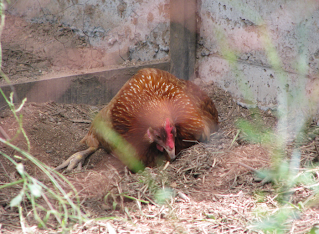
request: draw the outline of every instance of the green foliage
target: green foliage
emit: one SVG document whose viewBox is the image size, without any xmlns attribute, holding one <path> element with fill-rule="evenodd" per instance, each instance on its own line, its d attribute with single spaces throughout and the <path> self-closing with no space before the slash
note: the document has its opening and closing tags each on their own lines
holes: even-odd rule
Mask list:
<svg viewBox="0 0 319 234">
<path fill-rule="evenodd" d="M 161 189 L 159 189 L 156 191 L 155 196 L 155 201 L 159 204 L 164 204 L 172 198 L 173 198 L 174 193 L 172 189 L 167 187 Z"/>
<path fill-rule="evenodd" d="M 139 183 L 144 189 L 143 188 L 144 193 L 151 197 L 155 199 L 155 202 L 161 205 L 167 204 L 167 202 L 171 200 L 171 199 L 174 195 L 174 191 L 170 188 L 168 183 L 169 180 L 168 175 L 162 167 L 157 168 L 159 169 L 156 173 L 152 173 L 152 169 L 148 168 L 147 168 L 143 171 L 138 173 Z"/>
<path fill-rule="evenodd" d="M 101 114 L 98 114 L 95 118 L 92 124 L 92 125 L 96 131 L 100 136 L 104 138 L 105 142 L 108 142 L 113 150 L 113 151 L 119 158 L 124 164 L 128 166 L 128 168 L 134 172 L 137 172 L 141 170 L 144 170 L 144 166 L 140 161 L 137 156 L 134 147 L 127 143 L 124 138 L 110 127 L 107 125 L 107 121 L 104 120 Z"/>
<path fill-rule="evenodd" d="M 6 145 L 21 154 L 22 157 L 33 163 L 37 167 L 48 177 L 51 182 L 51 185 L 46 185 L 30 175 L 24 168 L 23 163 L 18 163 L 11 157 L 0 150 L 0 154 L 10 161 L 15 167 L 22 179 L 1 186 L 0 189 L 4 189 L 16 185 L 21 184 L 21 191 L 11 200 L 10 205 L 12 207 L 18 207 L 20 216 L 20 223 L 25 233 L 26 223 L 25 224 L 24 214 L 27 210 L 24 211 L 21 203 L 26 200 L 30 201 L 34 218 L 38 223 L 38 227 L 45 228 L 47 227 L 46 223 L 51 216 L 53 216 L 59 224 L 63 231 L 68 231 L 73 222 L 83 222 L 86 218 L 80 209 L 80 202 L 77 196 L 77 192 L 71 183 L 62 175 L 41 162 L 34 157 L 28 152 L 17 147 L 8 141 L 0 138 L 0 142 Z M 72 192 L 68 193 L 63 189 L 58 180 L 61 180 L 67 183 L 72 190 Z M 14 116 L 17 116 L 15 107 L 12 99 L 8 100 L 6 99 L 9 106 Z M 29 142 L 28 138 L 22 126 L 22 120 L 19 124 L 19 129 L 29 144 Z M 54 207 L 50 199 L 54 199 L 59 203 L 58 207 Z M 45 201 L 46 205 L 45 207 L 36 201 L 41 198 Z M 20 110 L 23 108 L 23 104 L 17 109 Z M 40 215 L 38 212 L 45 213 L 45 215 Z M 75 204 L 73 198 L 77 199 Z M 16 118 L 17 121 L 20 121 L 20 118 Z M 3 95 L 1 88 L 0 91 Z"/>
<path fill-rule="evenodd" d="M 309 233 L 310 234 L 319 234 L 319 226 L 318 225 L 314 225 L 311 229 Z"/>
<path fill-rule="evenodd" d="M 276 133 L 276 130 L 272 130 L 266 127 L 258 121 L 254 121 L 250 122 L 246 120 L 238 120 L 237 125 L 244 136 L 243 138 L 248 141 L 255 144 L 262 144 L 267 147 L 272 154 L 272 161 L 273 163 L 270 169 L 264 169 L 256 172 L 257 176 L 262 179 L 263 183 L 272 182 L 276 194 L 275 199 L 278 203 L 278 207 L 274 213 L 272 210 L 267 211 L 263 210 L 258 212 L 258 216 L 262 218 L 262 221 L 255 224 L 253 229 L 258 229 L 268 233 L 285 233 L 288 231 L 288 227 L 292 220 L 298 218 L 298 214 L 303 211 L 305 206 L 310 203 L 311 200 L 316 200 L 319 194 L 319 187 L 317 175 L 319 169 L 315 167 L 311 168 L 300 168 L 301 153 L 299 148 L 301 145 L 302 141 L 299 133 L 295 138 L 295 145 L 291 155 L 287 155 L 286 149 L 287 145 L 281 143 L 283 142 Z M 313 197 L 309 198 L 307 201 L 299 202 L 297 206 L 289 202 L 290 201 L 297 186 L 301 186 L 311 190 L 313 190 Z M 256 195 L 256 200 L 259 202 L 265 202 L 265 195 L 261 194 Z"/>
<path fill-rule="evenodd" d="M 11 157 L 4 152 L 0 150 L 0 154 L 12 163 L 16 168 L 21 178 L 21 179 L 0 186 L 0 190 L 19 185 L 22 189 L 15 197 L 11 199 L 10 204 L 11 207 L 17 207 L 19 211 L 20 222 L 23 233 L 28 233 L 27 224 L 24 217 L 28 212 L 28 215 L 33 214 L 34 219 L 38 222 L 38 226 L 42 228 L 47 228 L 47 221 L 52 217 L 54 217 L 58 224 L 57 228 L 62 228 L 63 233 L 68 231 L 74 222 L 82 222 L 87 219 L 80 209 L 80 202 L 77 196 L 77 192 L 71 183 L 62 175 L 36 159 L 30 153 L 30 142 L 23 127 L 23 116 L 17 114 L 23 107 L 27 99 L 24 99 L 18 108 L 16 108 L 13 99 L 13 92 L 8 99 L 0 88 L 0 93 L 7 103 L 11 111 L 19 126 L 18 130 L 15 135 L 11 140 L 7 140 L 0 138 L 0 142 L 11 148 L 20 154 L 19 158 L 25 161 L 30 161 L 45 174 L 50 181 L 50 185 L 46 185 L 30 175 L 25 169 L 23 163 L 18 163 Z M 20 149 L 11 143 L 21 132 L 27 144 L 27 151 Z M 0 15 L 1 19 L 0 26 L 0 36 L 4 27 L 5 17 L 3 13 L 4 6 L 4 2 L 0 0 Z M 60 186 L 61 181 L 67 184 L 71 191 L 68 193 Z M 10 86 L 10 80 L 0 69 L 0 75 Z M 31 205 L 31 210 L 25 206 L 21 206 L 25 201 L 29 201 Z M 42 199 L 46 205 L 41 205 L 38 199 Z M 58 206 L 52 204 L 52 198 L 57 205 Z M 0 58 L 0 68 L 1 68 L 2 57 Z M 0 45 L 0 56 L 2 49 Z"/>
<path fill-rule="evenodd" d="M 265 218 L 264 221 L 256 224 L 255 228 L 262 230 L 267 233 L 285 233 L 288 231 L 287 226 L 287 224 L 290 220 L 298 218 L 298 214 L 294 210 L 289 208 L 284 206 L 280 209 L 274 214 L 269 217 Z"/>
<path fill-rule="evenodd" d="M 243 136 L 242 136 L 244 140 L 254 143 L 269 144 L 274 140 L 274 135 L 271 129 L 272 128 L 267 127 L 258 121 L 252 122 L 250 122 L 246 120 L 241 119 L 237 121 L 237 125 L 239 129 L 241 129 Z"/>
<path fill-rule="evenodd" d="M 268 128 L 264 125 L 261 117 L 252 109 L 253 121 L 241 120 L 236 121 L 243 140 L 256 144 L 261 144 L 268 149 L 272 157 L 272 164 L 270 169 L 257 171 L 257 176 L 261 178 L 264 183 L 271 182 L 275 190 L 275 199 L 279 205 L 272 210 L 266 211 L 263 208 L 257 215 L 263 220 L 255 224 L 254 227 L 267 233 L 284 233 L 288 231 L 288 226 L 292 220 L 298 218 L 298 213 L 302 212 L 307 204 L 312 200 L 318 200 L 319 191 L 317 175 L 319 171 L 318 167 L 300 168 L 301 153 L 300 147 L 306 142 L 315 138 L 319 133 L 317 126 L 306 132 L 305 127 L 309 117 L 305 115 L 301 107 L 310 106 L 313 104 L 308 100 L 306 100 L 305 87 L 306 83 L 304 79 L 308 71 L 306 52 L 305 46 L 307 39 L 307 28 L 303 25 L 296 25 L 299 50 L 299 54 L 296 58 L 295 65 L 296 73 L 300 77 L 294 81 L 299 89 L 294 91 L 293 95 L 289 95 L 288 78 L 290 74 L 283 69 L 283 63 L 274 43 L 272 41 L 272 36 L 266 24 L 257 11 L 241 1 L 224 0 L 229 5 L 231 5 L 233 10 L 241 12 L 252 21 L 260 33 L 260 38 L 263 44 L 264 51 L 268 59 L 269 64 L 276 74 L 276 80 L 283 91 L 277 98 L 278 103 L 277 114 L 278 122 L 275 129 Z M 226 38 L 221 29 L 217 28 L 215 30 L 223 57 L 228 60 L 231 67 L 236 76 L 242 79 L 237 79 L 239 87 L 245 99 L 252 100 L 253 95 L 249 89 L 244 85 L 245 79 L 237 67 L 236 52 L 230 51 Z M 309 189 L 313 191 L 313 195 L 305 201 L 300 202 L 295 206 L 290 201 L 297 186 Z M 256 199 L 259 202 L 265 202 L 266 194 L 256 194 Z M 309 233 L 317 233 L 318 229 L 314 227 Z M 288 141 L 292 149 L 288 155 Z"/>
</svg>

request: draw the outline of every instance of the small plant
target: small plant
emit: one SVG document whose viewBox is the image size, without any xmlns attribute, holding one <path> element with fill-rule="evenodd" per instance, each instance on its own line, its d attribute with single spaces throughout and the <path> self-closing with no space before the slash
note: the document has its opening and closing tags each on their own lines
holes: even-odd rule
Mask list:
<svg viewBox="0 0 319 234">
<path fill-rule="evenodd" d="M 260 171 L 256 174 L 263 179 L 263 182 L 272 182 L 275 189 L 275 199 L 279 205 L 266 213 L 264 209 L 259 213 L 261 221 L 255 224 L 253 229 L 258 229 L 268 233 L 283 233 L 288 231 L 289 224 L 298 216 L 311 201 L 317 201 L 319 197 L 319 192 L 318 176 L 319 171 L 318 167 L 313 166 L 306 168 L 301 168 L 301 152 L 300 148 L 308 137 L 305 130 L 309 117 L 305 113 L 303 108 L 307 106 L 310 110 L 314 105 L 311 100 L 306 99 L 307 95 L 305 93 L 306 88 L 305 77 L 307 74 L 307 64 L 305 43 L 300 43 L 300 53 L 297 57 L 295 62 L 296 74 L 299 74 L 299 78 L 298 89 L 290 90 L 294 95 L 289 95 L 287 88 L 289 73 L 284 71 L 281 59 L 275 47 L 265 23 L 255 10 L 250 9 L 249 5 L 241 4 L 240 1 L 226 1 L 236 9 L 241 11 L 250 18 L 255 20 L 254 25 L 259 32 L 265 53 L 268 59 L 269 64 L 275 72 L 281 91 L 277 96 L 278 106 L 276 114 L 278 120 L 276 128 L 272 129 L 265 127 L 262 120 L 252 108 L 252 114 L 255 120 L 254 121 L 238 120 L 237 125 L 241 132 L 244 139 L 252 143 L 256 143 L 261 144 L 266 147 L 272 156 L 272 164 L 271 169 Z M 237 77 L 241 77 L 237 81 L 243 96 L 245 100 L 249 100 L 255 102 L 251 91 L 244 86 L 245 78 L 241 73 L 237 67 L 237 56 L 236 52 L 231 50 L 224 35 L 223 30 L 215 29 L 216 33 L 223 57 L 229 61 L 229 63 Z M 297 205 L 292 202 L 293 195 L 298 187 L 312 190 L 312 195 L 305 201 L 301 201 Z M 297 26 L 298 38 L 304 42 L 306 41 L 307 30 L 303 25 Z M 310 132 L 310 138 L 313 140 L 318 133 L 315 127 Z M 258 201 L 263 201 L 262 196 L 258 196 Z"/>
<path fill-rule="evenodd" d="M 28 152 L 17 147 L 9 141 L 4 139 L 0 138 L 0 142 L 10 147 L 19 153 L 27 160 L 31 161 L 36 166 L 50 179 L 52 186 L 47 185 L 32 176 L 24 169 L 24 165 L 22 163 L 18 163 L 11 157 L 0 150 L 0 154 L 10 161 L 15 167 L 22 179 L 1 186 L 0 190 L 15 185 L 21 184 L 21 189 L 18 195 L 13 198 L 10 203 L 10 207 L 18 207 L 21 226 L 24 232 L 27 232 L 23 209 L 21 204 L 26 198 L 31 204 L 31 211 L 33 212 L 34 218 L 38 223 L 39 227 L 43 228 L 47 227 L 46 223 L 51 216 L 54 216 L 60 227 L 64 230 L 68 230 L 72 222 L 81 222 L 86 219 L 79 207 L 79 198 L 77 198 L 77 192 L 71 183 L 62 175 L 39 161 Z M 18 117 L 17 114 L 22 108 L 26 100 L 24 100 L 17 110 L 16 110 L 13 102 L 12 93 L 10 96 L 10 100 L 8 100 L 0 88 L 0 92 L 7 102 L 9 107 L 19 124 L 19 132 L 22 132 L 28 143 L 28 149 L 30 149 L 29 140 L 22 126 L 22 116 Z M 66 182 L 73 191 L 68 193 L 61 187 L 59 180 Z M 46 202 L 46 207 L 37 202 L 40 197 Z M 52 204 L 52 199 L 58 202 L 58 206 Z M 45 215 L 40 216 L 39 212 Z M 73 197 L 77 201 L 74 203 Z"/>
<path fill-rule="evenodd" d="M 0 186 L 0 190 L 2 190 L 14 186 L 20 186 L 20 192 L 11 200 L 10 205 L 12 207 L 17 207 L 18 211 L 19 211 L 20 223 L 23 233 L 29 232 L 28 225 L 25 219 L 26 212 L 32 213 L 35 220 L 40 228 L 47 228 L 47 221 L 53 216 L 58 223 L 57 228 L 61 228 L 63 232 L 67 232 L 74 222 L 82 222 L 87 219 L 80 209 L 80 202 L 77 196 L 77 192 L 71 183 L 63 176 L 38 160 L 30 154 L 30 142 L 26 133 L 23 127 L 23 116 L 17 114 L 22 110 L 26 100 L 25 98 L 17 109 L 13 100 L 14 92 L 11 93 L 9 99 L 8 99 L 0 88 L 0 93 L 1 93 L 12 113 L 19 125 L 18 131 L 16 133 L 15 137 L 9 140 L 0 138 L 0 142 L 16 151 L 20 154 L 19 159 L 28 160 L 41 170 L 51 182 L 49 185 L 43 183 L 29 174 L 25 169 L 23 163 L 17 163 L 14 158 L 8 155 L 4 152 L 0 150 L 0 154 L 14 165 L 21 179 Z M 20 149 L 11 142 L 21 133 L 22 134 L 27 143 L 27 150 Z M 4 4 L 2 0 L 0 0 L 0 15 L 1 19 L 0 28 L 0 36 L 4 26 L 5 15 L 3 14 Z M 71 189 L 71 192 L 66 192 L 61 185 L 61 181 L 68 184 Z M 8 84 L 10 84 L 9 78 L 0 70 L 1 77 L 5 79 Z M 23 203 L 30 203 L 30 208 L 25 208 L 29 206 L 23 206 Z M 2 59 L 0 58 L 0 68 Z M 42 198 L 42 202 L 38 201 Z M 1 51 L 1 45 L 0 48 L 0 55 Z"/>
</svg>

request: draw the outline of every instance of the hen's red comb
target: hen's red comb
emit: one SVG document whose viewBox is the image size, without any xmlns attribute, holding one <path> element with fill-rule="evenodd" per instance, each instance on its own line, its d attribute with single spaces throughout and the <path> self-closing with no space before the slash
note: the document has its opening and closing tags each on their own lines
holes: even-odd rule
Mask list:
<svg viewBox="0 0 319 234">
<path fill-rule="evenodd" d="M 171 132 L 173 128 L 170 124 L 170 122 L 168 118 L 167 117 L 166 122 L 165 130 L 167 133 L 167 139 L 166 143 L 169 148 L 172 149 L 173 149 L 175 144 L 174 142 L 174 138 L 172 132 Z"/>
</svg>

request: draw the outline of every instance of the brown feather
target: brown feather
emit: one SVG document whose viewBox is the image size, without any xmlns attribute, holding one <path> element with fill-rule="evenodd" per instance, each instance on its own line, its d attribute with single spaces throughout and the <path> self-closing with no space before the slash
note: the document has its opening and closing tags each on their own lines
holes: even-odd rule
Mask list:
<svg viewBox="0 0 319 234">
<path fill-rule="evenodd" d="M 159 129 L 165 125 L 166 118 L 176 128 L 175 149 L 176 156 L 182 150 L 194 144 L 188 141 L 204 141 L 208 140 L 211 133 L 218 130 L 218 113 L 212 100 L 197 86 L 191 82 L 179 79 L 167 72 L 157 69 L 151 69 L 147 68 L 141 70 L 126 83 L 108 105 L 101 110 L 96 119 L 101 118 L 109 128 L 113 129 L 135 148 L 139 159 L 147 166 L 155 166 L 156 156 L 163 154 L 169 160 L 166 152 L 160 152 L 156 146 L 155 142 L 150 142 L 146 134 L 149 129 Z M 82 141 L 86 143 L 89 147 L 102 147 L 109 151 L 113 151 L 108 142 L 100 136 L 94 128 L 94 120 L 89 131 Z"/>
</svg>

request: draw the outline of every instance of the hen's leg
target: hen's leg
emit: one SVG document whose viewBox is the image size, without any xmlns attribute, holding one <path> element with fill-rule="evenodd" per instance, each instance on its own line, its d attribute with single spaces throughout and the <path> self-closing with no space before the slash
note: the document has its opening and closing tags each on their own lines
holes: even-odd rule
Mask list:
<svg viewBox="0 0 319 234">
<path fill-rule="evenodd" d="M 64 171 L 68 172 L 75 168 L 76 166 L 77 165 L 78 165 L 78 169 L 80 170 L 85 159 L 92 154 L 99 148 L 97 147 L 89 147 L 89 148 L 83 151 L 78 152 L 69 157 L 69 158 L 60 165 L 59 166 L 55 168 L 55 170 L 59 170 L 64 168 L 66 167 L 68 168 Z"/>
</svg>

